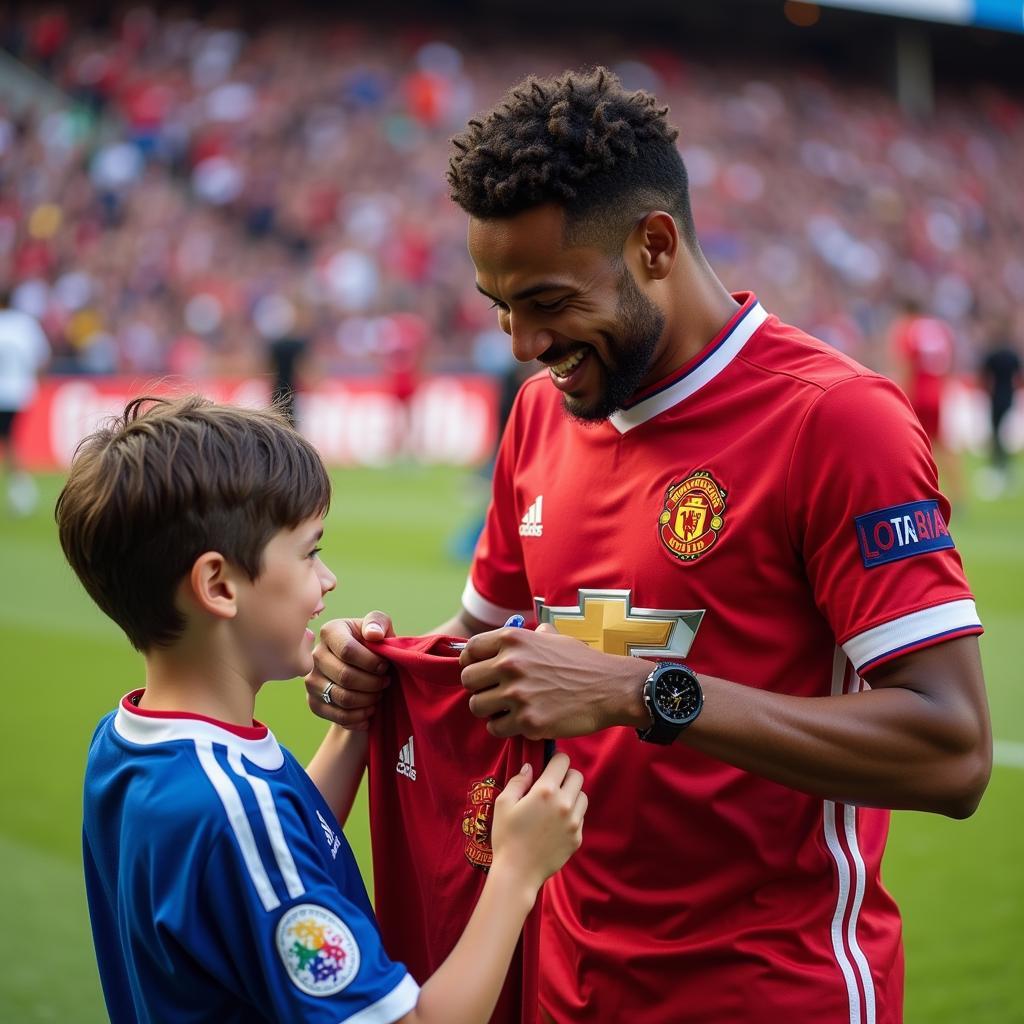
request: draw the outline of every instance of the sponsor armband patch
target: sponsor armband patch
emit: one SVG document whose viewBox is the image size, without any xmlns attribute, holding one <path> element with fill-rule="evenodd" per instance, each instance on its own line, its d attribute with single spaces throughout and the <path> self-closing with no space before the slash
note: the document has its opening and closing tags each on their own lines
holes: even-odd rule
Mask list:
<svg viewBox="0 0 1024 1024">
<path fill-rule="evenodd" d="M 940 511 L 938 500 L 931 499 L 907 503 L 877 510 L 855 517 L 857 537 L 864 566 L 870 568 L 925 553 L 953 548 L 954 543 Z"/>
</svg>

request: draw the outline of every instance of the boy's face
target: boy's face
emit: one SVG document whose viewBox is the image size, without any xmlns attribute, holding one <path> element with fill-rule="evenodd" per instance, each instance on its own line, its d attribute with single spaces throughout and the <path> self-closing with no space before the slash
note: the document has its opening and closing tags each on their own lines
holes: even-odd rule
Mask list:
<svg viewBox="0 0 1024 1024">
<path fill-rule="evenodd" d="M 307 624 L 324 610 L 323 596 L 336 586 L 336 578 L 320 559 L 318 544 L 323 532 L 321 516 L 313 516 L 294 528 L 281 530 L 273 536 L 263 552 L 262 571 L 255 581 L 244 583 L 241 588 L 236 623 L 246 658 L 258 683 L 271 679 L 288 679 L 306 674 L 313 668 L 312 653 L 315 636 Z"/>
</svg>

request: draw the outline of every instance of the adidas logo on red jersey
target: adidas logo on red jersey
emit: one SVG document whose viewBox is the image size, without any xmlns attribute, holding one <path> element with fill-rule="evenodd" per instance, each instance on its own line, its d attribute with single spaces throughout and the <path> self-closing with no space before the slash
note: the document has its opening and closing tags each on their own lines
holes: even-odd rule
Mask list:
<svg viewBox="0 0 1024 1024">
<path fill-rule="evenodd" d="M 408 778 L 412 781 L 416 781 L 416 771 L 414 757 L 414 739 L 411 735 L 406 744 L 401 748 L 396 768 L 396 772 Z"/>
<path fill-rule="evenodd" d="M 542 511 L 543 495 L 539 495 L 531 505 L 522 519 L 519 529 L 520 536 L 541 537 L 543 532 Z"/>
</svg>

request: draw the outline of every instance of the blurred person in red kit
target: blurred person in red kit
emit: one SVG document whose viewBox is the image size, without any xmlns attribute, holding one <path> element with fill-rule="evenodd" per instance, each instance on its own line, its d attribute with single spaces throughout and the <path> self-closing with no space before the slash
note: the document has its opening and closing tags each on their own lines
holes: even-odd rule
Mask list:
<svg viewBox="0 0 1024 1024">
<path fill-rule="evenodd" d="M 942 407 L 948 383 L 953 374 L 955 363 L 955 338 L 949 325 L 937 316 L 928 315 L 916 299 L 906 298 L 903 304 L 904 314 L 894 323 L 891 334 L 891 351 L 895 366 L 894 377 L 906 394 L 930 441 L 940 472 L 940 476 L 954 504 L 959 504 L 963 497 L 963 475 L 958 455 L 946 442 L 942 427 Z"/>
</svg>

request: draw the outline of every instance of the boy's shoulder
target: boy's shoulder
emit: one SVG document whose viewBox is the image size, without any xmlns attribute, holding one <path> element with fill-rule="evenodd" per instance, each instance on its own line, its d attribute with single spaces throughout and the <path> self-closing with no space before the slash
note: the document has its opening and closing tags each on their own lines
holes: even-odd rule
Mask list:
<svg viewBox="0 0 1024 1024">
<path fill-rule="evenodd" d="M 197 716 L 159 716 L 130 709 L 123 705 L 100 721 L 93 738 L 86 767 L 85 794 L 86 825 L 117 821 L 143 824 L 138 837 L 147 845 L 164 845 L 188 837 L 191 843 L 209 844 L 238 827 L 238 823 L 266 804 L 266 798 L 277 805 L 292 800 L 292 791 L 301 787 L 301 769 L 265 726 L 235 731 Z"/>
</svg>

